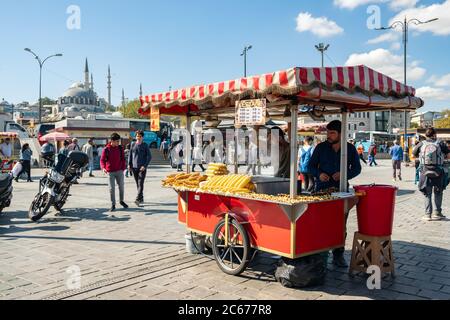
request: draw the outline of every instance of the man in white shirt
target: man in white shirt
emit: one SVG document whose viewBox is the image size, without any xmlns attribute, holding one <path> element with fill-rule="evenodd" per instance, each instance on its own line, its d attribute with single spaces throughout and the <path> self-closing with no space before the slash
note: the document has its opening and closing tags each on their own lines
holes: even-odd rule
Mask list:
<svg viewBox="0 0 450 320">
<path fill-rule="evenodd" d="M 12 156 L 12 145 L 9 138 L 6 138 L 4 142 L 1 144 L 0 145 L 0 150 L 3 156 L 7 158 L 11 158 Z"/>
</svg>

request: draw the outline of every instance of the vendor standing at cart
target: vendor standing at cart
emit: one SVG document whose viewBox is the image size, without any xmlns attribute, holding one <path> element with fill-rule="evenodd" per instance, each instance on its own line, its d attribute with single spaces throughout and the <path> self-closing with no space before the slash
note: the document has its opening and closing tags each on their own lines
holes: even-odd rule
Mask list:
<svg viewBox="0 0 450 320">
<path fill-rule="evenodd" d="M 278 132 L 278 138 L 279 166 L 277 172 L 275 173 L 275 177 L 288 179 L 290 176 L 290 143 L 286 140 L 284 131 L 278 127 L 273 127 L 269 132 L 268 141 L 272 142 L 272 133 Z"/>
<path fill-rule="evenodd" d="M 319 144 L 314 151 L 309 164 L 309 170 L 313 173 L 316 178 L 316 191 L 321 191 L 333 188 L 340 188 L 340 182 L 341 134 L 341 121 L 337 120 L 330 122 L 327 126 L 327 141 Z M 362 170 L 358 153 L 354 145 L 347 143 L 348 157 L 348 181 L 358 176 Z M 344 254 L 345 248 L 344 247 L 333 250 L 333 263 L 339 267 L 347 267 L 348 265 L 344 258 Z M 346 212 L 346 222 L 348 217 L 348 212 Z"/>
<path fill-rule="evenodd" d="M 12 146 L 10 138 L 6 138 L 4 142 L 0 144 L 0 150 L 3 156 L 3 157 L 8 158 L 8 159 L 12 157 Z"/>
</svg>

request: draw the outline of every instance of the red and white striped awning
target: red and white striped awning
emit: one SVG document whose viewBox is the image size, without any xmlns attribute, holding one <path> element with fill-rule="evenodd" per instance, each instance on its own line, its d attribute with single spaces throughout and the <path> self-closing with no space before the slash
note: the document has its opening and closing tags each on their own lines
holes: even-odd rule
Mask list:
<svg viewBox="0 0 450 320">
<path fill-rule="evenodd" d="M 243 99 L 267 97 L 270 102 L 280 97 L 288 97 L 297 96 L 303 104 L 328 103 L 346 104 L 352 110 L 405 109 L 417 109 L 423 105 L 423 101 L 415 96 L 415 88 L 405 85 L 383 74 L 361 65 L 362 66 L 353 66 L 329 68 L 309 68 L 297 67 L 272 73 L 233 80 L 191 87 L 163 93 L 149 95 L 140 97 L 141 105 L 139 112 L 143 114 L 148 114 L 150 106 L 158 107 L 161 114 L 186 114 L 188 110 L 193 111 L 203 110 L 220 107 L 234 107 L 235 101 Z"/>
<path fill-rule="evenodd" d="M 14 132 L 0 132 L 0 138 L 16 138 L 18 137 L 18 133 Z"/>
</svg>

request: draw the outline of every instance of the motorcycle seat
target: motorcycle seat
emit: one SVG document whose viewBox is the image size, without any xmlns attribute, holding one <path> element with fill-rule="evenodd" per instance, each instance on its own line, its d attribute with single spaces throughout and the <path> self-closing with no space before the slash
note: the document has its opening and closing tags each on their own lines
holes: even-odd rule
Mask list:
<svg viewBox="0 0 450 320">
<path fill-rule="evenodd" d="M 7 174 L 4 174 L 0 175 L 0 190 L 2 190 L 8 187 L 11 183 L 13 179 L 13 177 L 11 175 Z"/>
</svg>

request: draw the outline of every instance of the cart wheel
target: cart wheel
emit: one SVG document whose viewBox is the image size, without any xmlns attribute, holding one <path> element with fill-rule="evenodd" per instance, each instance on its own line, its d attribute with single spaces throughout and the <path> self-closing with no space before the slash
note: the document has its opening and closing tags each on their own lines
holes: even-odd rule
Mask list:
<svg viewBox="0 0 450 320">
<path fill-rule="evenodd" d="M 250 245 L 248 236 L 245 228 L 234 219 L 230 219 L 228 222 L 228 242 L 225 241 L 225 227 L 226 223 L 224 219 L 219 222 L 214 231 L 212 240 L 214 257 L 220 269 L 225 273 L 231 275 L 239 275 L 245 270 L 249 262 Z"/>
</svg>

